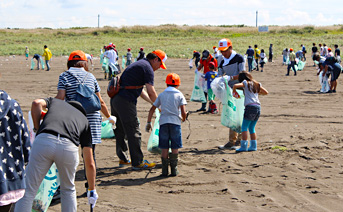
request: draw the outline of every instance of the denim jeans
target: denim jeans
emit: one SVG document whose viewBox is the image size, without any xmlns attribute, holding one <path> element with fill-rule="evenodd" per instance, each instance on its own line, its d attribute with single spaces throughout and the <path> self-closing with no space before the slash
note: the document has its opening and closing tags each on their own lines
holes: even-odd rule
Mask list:
<svg viewBox="0 0 343 212">
<path fill-rule="evenodd" d="M 248 58 L 248 67 L 250 73 L 252 70 L 252 68 L 253 58 Z"/>
<path fill-rule="evenodd" d="M 32 147 L 28 165 L 26 169 L 26 188 L 24 197 L 17 202 L 15 208 L 15 212 L 31 212 L 32 205 L 38 189 L 42 181 L 53 163 L 55 163 L 57 167 L 60 179 L 61 203 L 61 212 L 77 212 L 77 207 L 76 192 L 74 183 L 76 171 L 79 161 L 78 147 L 68 139 L 41 132 L 36 138 Z"/>
<path fill-rule="evenodd" d="M 49 60 L 45 60 L 47 68 L 47 71 L 51 70 L 50 69 Z"/>
<path fill-rule="evenodd" d="M 164 149 L 169 149 L 169 148 L 173 149 L 177 149 L 182 148 L 181 126 L 181 125 L 172 124 L 166 123 L 168 124 L 164 124 L 160 125 L 159 136 L 159 148 Z"/>
</svg>

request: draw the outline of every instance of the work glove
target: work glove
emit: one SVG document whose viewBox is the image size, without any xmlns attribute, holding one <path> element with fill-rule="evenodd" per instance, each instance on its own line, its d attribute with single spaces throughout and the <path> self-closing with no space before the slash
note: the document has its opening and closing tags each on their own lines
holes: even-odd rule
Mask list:
<svg viewBox="0 0 343 212">
<path fill-rule="evenodd" d="M 110 122 L 114 125 L 116 122 L 116 117 L 111 115 L 107 120 L 109 120 L 109 122 Z"/>
<path fill-rule="evenodd" d="M 88 190 L 87 195 L 88 201 L 88 205 L 89 203 L 92 207 L 93 208 L 95 207 L 97 199 L 98 199 L 98 195 L 96 191 L 97 190 Z"/>
<path fill-rule="evenodd" d="M 147 122 L 147 123 L 145 127 L 145 131 L 148 132 L 149 132 L 152 127 L 151 124 L 151 122 Z"/>
</svg>

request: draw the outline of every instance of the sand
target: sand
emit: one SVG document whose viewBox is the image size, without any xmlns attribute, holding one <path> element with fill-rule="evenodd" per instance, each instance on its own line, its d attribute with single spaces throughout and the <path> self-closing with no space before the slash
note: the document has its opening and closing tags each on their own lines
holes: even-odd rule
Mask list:
<svg viewBox="0 0 343 212">
<path fill-rule="evenodd" d="M 281 55 L 274 62 L 266 64 L 264 73 L 253 71 L 253 77 L 260 82 L 271 93 L 267 96 L 261 96 L 262 112 L 256 128 L 258 139 L 258 151 L 238 154 L 230 150 L 220 150 L 216 147 L 228 141 L 228 129 L 220 124 L 220 114 L 206 114 L 192 113 L 189 118 L 191 129 L 190 139 L 186 139 L 189 132 L 188 123 L 182 124 L 183 140 L 184 148 L 180 149 L 179 164 L 180 175 L 176 177 L 160 178 L 160 156 L 148 152 L 146 147 L 150 133 L 145 133 L 144 128 L 150 106 L 142 100 L 138 100 L 138 113 L 142 126 L 142 149 L 147 160 L 158 163 L 158 167 L 149 171 L 132 171 L 130 167 L 119 168 L 115 150 L 115 139 L 105 139 L 96 147 L 97 163 L 97 178 L 96 182 L 99 199 L 94 211 L 245 211 L 342 211 L 343 205 L 343 162 L 342 101 L 343 94 L 342 84 L 338 85 L 337 94 L 318 94 L 319 82 L 312 61 L 308 62 L 304 70 L 298 72 L 298 76 L 285 76 L 286 67 L 281 65 Z M 67 57 L 53 57 L 50 72 L 39 70 L 30 70 L 30 61 L 21 56 L 0 56 L 1 87 L 20 103 L 26 118 L 33 99 L 56 96 L 58 75 L 66 69 Z M 178 73 L 181 77 L 181 90 L 188 101 L 187 110 L 192 111 L 200 108 L 200 103 L 189 102 L 193 86 L 194 70 L 189 69 L 187 59 L 167 59 L 167 70 L 159 70 L 155 72 L 155 89 L 159 93 L 165 89 L 165 77 L 170 72 Z M 78 211 L 90 211 L 84 194 L 83 165 L 81 160 L 76 176 Z M 95 68 L 92 72 L 100 84 L 102 96 L 109 107 L 109 98 L 106 93 L 108 81 L 103 79 L 99 60 L 95 60 Z M 60 201 L 55 201 L 48 211 L 60 211 Z M 285 147 L 286 151 L 272 148 L 276 146 Z M 340 77 L 338 82 L 343 83 Z"/>
</svg>

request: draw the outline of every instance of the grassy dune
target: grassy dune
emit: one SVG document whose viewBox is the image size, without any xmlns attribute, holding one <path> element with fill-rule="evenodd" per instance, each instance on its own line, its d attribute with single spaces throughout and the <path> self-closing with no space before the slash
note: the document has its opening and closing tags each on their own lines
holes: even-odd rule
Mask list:
<svg viewBox="0 0 343 212">
<path fill-rule="evenodd" d="M 36 53 L 43 54 L 43 45 L 47 44 L 53 54 L 58 56 L 67 55 L 73 50 L 80 49 L 88 53 L 99 56 L 101 47 L 111 42 L 115 43 L 120 55 L 126 54 L 126 48 L 131 48 L 135 57 L 138 51 L 141 46 L 145 47 L 145 52 L 150 52 L 155 49 L 161 49 L 165 51 L 169 57 L 178 58 L 191 58 L 193 50 L 201 51 L 205 49 L 212 49 L 212 46 L 217 46 L 219 40 L 225 37 L 232 40 L 234 49 L 243 55 L 249 45 L 258 44 L 260 49 L 264 49 L 268 52 L 269 44 L 274 43 L 274 54 L 280 54 L 283 48 L 293 48 L 296 50 L 300 50 L 300 44 L 304 44 L 309 51 L 313 42 L 320 43 L 325 43 L 332 48 L 334 44 L 343 45 L 343 26 L 337 26 L 320 27 L 306 26 L 284 26 L 286 27 L 272 26 L 269 27 L 269 32 L 259 33 L 255 27 L 237 26 L 232 27 L 228 26 L 188 26 L 163 25 L 159 26 L 142 26 L 124 27 L 118 28 L 114 27 L 92 28 L 52 29 L 47 28 L 41 29 L 0 29 L 0 55 L 23 55 L 26 45 L 30 50 L 30 56 Z"/>
</svg>

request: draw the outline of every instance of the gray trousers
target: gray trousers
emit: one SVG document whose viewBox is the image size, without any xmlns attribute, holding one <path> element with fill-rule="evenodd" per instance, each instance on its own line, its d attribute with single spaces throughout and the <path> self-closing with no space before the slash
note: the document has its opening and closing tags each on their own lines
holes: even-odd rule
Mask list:
<svg viewBox="0 0 343 212">
<path fill-rule="evenodd" d="M 68 139 L 46 133 L 42 133 L 37 136 L 33 144 L 30 155 L 28 165 L 26 168 L 26 188 L 24 197 L 17 202 L 15 208 L 15 212 L 31 212 L 33 201 L 39 187 L 42 181 L 53 163 L 55 162 L 59 173 L 60 180 L 61 202 L 61 212 L 77 212 L 77 207 L 76 192 L 74 183 L 76 171 L 79 161 L 78 147 Z"/>
<path fill-rule="evenodd" d="M 137 112 L 136 103 L 128 101 L 124 98 L 118 95 L 113 98 L 112 97 L 110 102 L 111 106 L 111 115 L 117 116 L 116 128 L 114 131 L 116 138 L 116 150 L 118 157 L 122 160 L 126 161 L 128 160 L 125 153 L 129 148 L 131 158 L 132 166 L 137 166 L 142 163 L 143 159 L 143 154 L 141 150 L 141 134 L 137 117 Z M 125 135 L 128 141 L 128 148 L 125 140 Z"/>
</svg>

